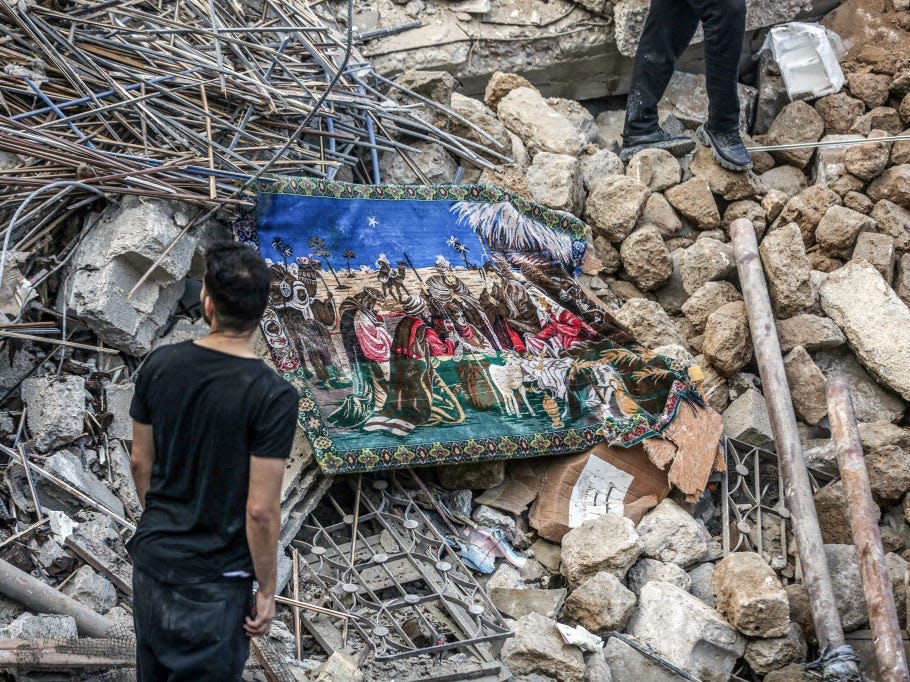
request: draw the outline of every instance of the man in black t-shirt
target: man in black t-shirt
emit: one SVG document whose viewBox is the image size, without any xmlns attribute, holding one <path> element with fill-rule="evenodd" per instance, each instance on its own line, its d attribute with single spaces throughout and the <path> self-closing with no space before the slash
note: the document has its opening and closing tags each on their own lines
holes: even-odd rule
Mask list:
<svg viewBox="0 0 910 682">
<path fill-rule="evenodd" d="M 249 637 L 267 633 L 273 617 L 282 476 L 294 435 L 298 397 L 294 388 L 275 374 L 252 350 L 252 337 L 268 300 L 269 278 L 265 263 L 252 248 L 232 242 L 219 242 L 208 249 L 201 303 L 211 333 L 201 340 L 165 346 L 151 353 L 140 368 L 130 412 L 133 419 L 132 472 L 144 511 L 128 548 L 134 562 L 133 609 L 137 641 L 137 670 L 139 682 L 239 680 L 249 652 Z M 259 583 L 254 601 L 252 594 L 252 579 Z"/>
</svg>

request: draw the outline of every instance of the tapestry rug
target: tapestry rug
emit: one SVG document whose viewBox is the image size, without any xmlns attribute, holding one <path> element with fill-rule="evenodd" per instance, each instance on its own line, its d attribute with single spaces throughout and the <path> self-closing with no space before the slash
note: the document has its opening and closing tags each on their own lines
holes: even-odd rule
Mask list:
<svg viewBox="0 0 910 682">
<path fill-rule="evenodd" d="M 364 186 L 306 178 L 260 186 L 255 220 L 237 221 L 237 239 L 256 245 L 271 267 L 270 303 L 261 326 L 277 369 L 300 390 L 300 420 L 324 472 L 339 473 L 581 452 L 600 442 L 628 447 L 659 433 L 673 420 L 681 400 L 703 404 L 683 365 L 649 351 L 628 334 L 598 302 L 587 295 L 576 279 L 586 246 L 584 223 L 570 215 L 547 209 L 498 188 L 486 186 Z"/>
</svg>

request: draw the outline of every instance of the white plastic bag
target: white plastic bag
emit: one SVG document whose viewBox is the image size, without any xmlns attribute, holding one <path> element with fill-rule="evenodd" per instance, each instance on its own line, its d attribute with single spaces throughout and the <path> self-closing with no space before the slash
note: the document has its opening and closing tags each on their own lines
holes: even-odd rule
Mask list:
<svg viewBox="0 0 910 682">
<path fill-rule="evenodd" d="M 846 82 L 838 61 L 837 56 L 825 28 L 817 24 L 792 22 L 773 28 L 769 33 L 765 45 L 770 48 L 775 61 L 778 65 L 790 100 L 811 99 L 839 92 Z"/>
</svg>

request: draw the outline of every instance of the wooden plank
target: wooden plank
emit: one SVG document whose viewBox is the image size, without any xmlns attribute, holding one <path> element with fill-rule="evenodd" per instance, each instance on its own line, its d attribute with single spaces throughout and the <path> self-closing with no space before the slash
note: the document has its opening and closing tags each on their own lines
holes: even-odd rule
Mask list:
<svg viewBox="0 0 910 682">
<path fill-rule="evenodd" d="M 65 539 L 64 546 L 108 579 L 120 590 L 128 596 L 132 597 L 132 566 L 105 544 L 97 539 L 75 534 L 71 534 Z"/>
</svg>

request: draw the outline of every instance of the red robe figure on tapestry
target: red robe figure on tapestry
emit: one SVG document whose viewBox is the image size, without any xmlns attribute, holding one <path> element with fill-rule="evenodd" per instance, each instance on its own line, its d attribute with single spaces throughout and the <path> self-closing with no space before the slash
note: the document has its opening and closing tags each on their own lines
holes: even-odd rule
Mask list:
<svg viewBox="0 0 910 682">
<path fill-rule="evenodd" d="M 538 308 L 542 329 L 535 334 L 526 336 L 526 342 L 529 350 L 539 354 L 550 348 L 558 356 L 561 351 L 570 349 L 578 342 L 594 338 L 597 332 L 579 317 L 561 306 L 550 301 L 542 292 L 533 296 L 534 301 Z"/>
</svg>

